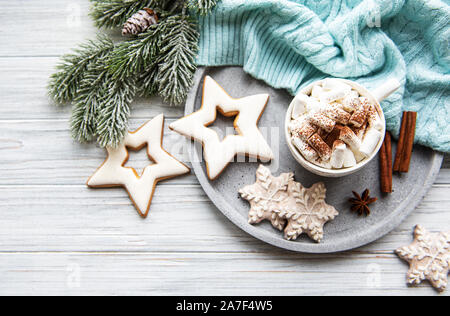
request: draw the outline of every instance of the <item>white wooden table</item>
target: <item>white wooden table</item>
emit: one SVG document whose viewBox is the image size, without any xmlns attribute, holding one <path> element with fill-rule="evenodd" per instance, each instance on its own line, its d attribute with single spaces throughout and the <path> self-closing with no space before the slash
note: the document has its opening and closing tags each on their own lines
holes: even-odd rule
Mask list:
<svg viewBox="0 0 450 316">
<path fill-rule="evenodd" d="M 150 215 L 147 220 L 140 219 L 123 189 L 90 190 L 83 184 L 104 159 L 104 151 L 94 145 L 79 145 L 71 140 L 68 128 L 69 108 L 55 108 L 46 96 L 46 82 L 60 56 L 78 43 L 93 37 L 96 31 L 87 15 L 89 1 L 47 0 L 36 1 L 17 0 L 1 2 L 0 10 L 0 157 L 0 294 L 111 294 L 246 295 L 371 294 L 410 295 L 437 295 L 428 284 L 409 290 L 405 284 L 406 265 L 393 254 L 393 249 L 411 243 L 413 226 L 419 223 L 433 231 L 448 230 L 450 219 L 450 161 L 448 157 L 435 184 L 421 205 L 409 219 L 388 236 L 373 244 L 351 252 L 329 255 L 302 255 L 275 249 L 245 234 L 222 216 L 207 198 L 193 175 L 166 182 L 157 188 Z M 133 128 L 164 111 L 169 122 L 183 115 L 182 108 L 164 108 L 158 99 L 136 103 L 131 124 Z M 180 139 L 167 131 L 164 144 L 169 148 Z M 133 164 L 144 166 L 145 154 L 132 156 Z"/>
</svg>

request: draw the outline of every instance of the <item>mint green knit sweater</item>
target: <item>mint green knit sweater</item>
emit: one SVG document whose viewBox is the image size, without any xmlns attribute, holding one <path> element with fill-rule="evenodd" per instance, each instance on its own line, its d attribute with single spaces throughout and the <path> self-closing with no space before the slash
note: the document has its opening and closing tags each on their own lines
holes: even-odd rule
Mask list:
<svg viewBox="0 0 450 316">
<path fill-rule="evenodd" d="M 312 81 L 331 76 L 354 79 L 371 90 L 390 78 L 395 77 L 403 83 L 404 87 L 382 103 L 388 122 L 388 129 L 398 136 L 402 111 L 409 110 L 419 112 L 416 142 L 441 151 L 450 153 L 450 45 L 450 0 L 222 0 L 210 16 L 200 18 L 201 39 L 198 64 L 208 66 L 237 65 L 243 66 L 246 72 L 276 88 L 283 88 L 294 94 Z"/>
</svg>

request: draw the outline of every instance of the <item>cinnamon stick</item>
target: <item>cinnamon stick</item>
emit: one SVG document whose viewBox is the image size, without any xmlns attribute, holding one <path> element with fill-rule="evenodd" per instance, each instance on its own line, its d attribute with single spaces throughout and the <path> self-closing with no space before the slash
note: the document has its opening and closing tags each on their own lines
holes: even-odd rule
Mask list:
<svg viewBox="0 0 450 316">
<path fill-rule="evenodd" d="M 404 112 L 398 145 L 396 157 L 393 169 L 396 172 L 401 172 L 405 173 L 409 172 L 409 170 L 412 154 L 416 130 L 417 112 Z"/>
<path fill-rule="evenodd" d="M 387 152 L 389 171 L 390 171 L 389 173 L 391 186 L 391 190 L 392 192 L 393 167 L 393 163 L 392 144 L 392 137 L 390 132 L 387 132 L 385 141 L 386 143 Z"/>
<path fill-rule="evenodd" d="M 392 157 L 392 145 L 391 134 L 387 131 L 385 139 L 380 152 L 380 159 L 381 181 L 381 191 L 384 193 L 393 193 L 393 180 Z"/>
<path fill-rule="evenodd" d="M 400 167 L 400 172 L 407 173 L 409 172 L 413 149 L 416 130 L 417 114 L 416 112 L 408 112 L 408 121 L 406 137 L 404 147 L 404 151 L 402 161 Z"/>
<path fill-rule="evenodd" d="M 406 138 L 407 126 L 408 115 L 406 111 L 403 114 L 400 133 L 397 149 L 397 152 L 393 169 L 393 171 L 398 172 L 400 171 L 400 167 L 402 160 L 404 150 L 404 146 Z"/>
</svg>

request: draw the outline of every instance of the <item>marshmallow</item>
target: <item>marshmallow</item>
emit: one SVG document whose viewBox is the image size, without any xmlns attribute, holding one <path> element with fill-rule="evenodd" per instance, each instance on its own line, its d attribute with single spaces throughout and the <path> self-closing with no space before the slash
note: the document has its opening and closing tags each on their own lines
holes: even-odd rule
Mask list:
<svg viewBox="0 0 450 316">
<path fill-rule="evenodd" d="M 346 125 L 350 122 L 351 115 L 341 108 L 339 104 L 337 103 L 333 103 L 325 110 L 323 112 L 326 116 L 335 121 L 344 125 Z"/>
<path fill-rule="evenodd" d="M 304 117 L 301 117 L 297 119 L 291 121 L 289 125 L 289 131 L 292 133 L 290 134 L 295 134 L 297 129 L 301 128 L 306 121 Z"/>
<path fill-rule="evenodd" d="M 345 154 L 347 147 L 344 142 L 343 142 L 339 140 L 334 143 L 330 162 L 332 167 L 336 169 L 340 169 L 342 168 L 344 164 Z"/>
<path fill-rule="evenodd" d="M 321 111 L 327 107 L 327 105 L 314 98 L 311 98 L 311 102 L 308 105 L 308 110 L 312 113 L 320 112 Z"/>
<path fill-rule="evenodd" d="M 347 96 L 347 97 L 352 98 L 359 98 L 360 96 L 359 92 L 355 90 L 353 90 L 349 92 Z"/>
<path fill-rule="evenodd" d="M 340 90 L 345 91 L 346 94 L 350 93 L 352 89 L 352 87 L 337 79 L 328 78 L 324 80 L 323 81 L 322 86 L 324 90 L 329 90 L 327 91 L 336 90 Z"/>
<path fill-rule="evenodd" d="M 319 159 L 315 161 L 314 164 L 325 169 L 332 169 L 332 167 L 330 161 L 325 161 L 321 159 Z"/>
<path fill-rule="evenodd" d="M 316 150 L 322 160 L 327 161 L 330 159 L 332 152 L 331 148 L 326 144 L 318 134 L 314 134 L 309 140 L 309 144 Z"/>
<path fill-rule="evenodd" d="M 317 99 L 320 99 L 320 96 L 325 92 L 323 88 L 319 85 L 315 85 L 312 90 L 312 92 L 311 96 Z"/>
<path fill-rule="evenodd" d="M 354 104 L 356 108 L 352 115 L 350 120 L 350 124 L 354 125 L 354 126 L 359 128 L 360 127 L 366 122 L 370 109 L 370 104 L 365 103 L 367 102 L 362 102 L 361 97 L 358 102 L 357 98 L 354 100 Z"/>
<path fill-rule="evenodd" d="M 352 113 L 358 108 L 360 104 L 359 97 L 359 93 L 356 91 L 352 90 L 342 101 L 343 109 L 350 113 Z"/>
<path fill-rule="evenodd" d="M 371 128 L 367 131 L 361 146 L 359 149 L 361 153 L 367 157 L 369 157 L 374 152 L 376 147 L 379 143 L 380 140 L 382 136 L 381 132 L 373 128 Z"/>
<path fill-rule="evenodd" d="M 344 89 L 336 89 L 334 90 L 328 91 L 320 95 L 320 97 L 319 97 L 321 102 L 330 103 L 334 102 L 338 100 L 344 99 L 347 94 L 347 91 Z"/>
<path fill-rule="evenodd" d="M 372 105 L 369 100 L 365 97 L 360 97 L 359 99 L 361 103 L 364 108 L 369 109 L 373 106 Z"/>
<path fill-rule="evenodd" d="M 351 148 L 352 151 L 357 162 L 358 163 L 364 160 L 365 158 L 366 160 L 366 156 L 363 154 L 357 149 Z"/>
<path fill-rule="evenodd" d="M 292 142 L 306 160 L 313 162 L 319 158 L 319 156 L 315 150 L 309 145 L 304 141 L 298 137 L 293 137 Z"/>
<path fill-rule="evenodd" d="M 321 113 L 313 113 L 309 118 L 310 122 L 315 125 L 323 129 L 328 132 L 331 132 L 334 128 L 336 124 L 336 122 Z"/>
<path fill-rule="evenodd" d="M 290 122 L 289 129 L 293 137 L 299 137 L 305 141 L 307 141 L 318 129 L 318 128 L 310 124 L 308 120 L 307 120 L 305 116 L 304 116 Z"/>
<path fill-rule="evenodd" d="M 350 168 L 356 166 L 357 162 L 354 153 L 348 148 L 345 149 L 344 158 L 344 165 L 343 163 L 344 168 Z"/>
<path fill-rule="evenodd" d="M 296 119 L 302 115 L 307 111 L 307 106 L 310 101 L 310 97 L 302 93 L 301 93 L 296 96 L 292 102 L 293 107 L 292 116 L 293 119 Z"/>
<path fill-rule="evenodd" d="M 331 103 L 343 99 L 352 91 L 352 87 L 346 84 L 339 80 L 335 79 L 329 79 L 324 80 L 322 85 L 324 93 L 319 94 L 319 98 L 322 102 Z"/>
<path fill-rule="evenodd" d="M 384 129 L 385 125 L 382 121 L 380 116 L 376 110 L 373 106 L 369 114 L 368 120 L 370 127 L 371 127 L 379 131 L 381 131 Z"/>
<path fill-rule="evenodd" d="M 295 131 L 298 133 L 296 135 L 305 141 L 309 141 L 307 140 L 319 129 L 306 122 L 302 127 Z"/>
<path fill-rule="evenodd" d="M 367 124 L 362 125 L 361 127 L 357 128 L 355 127 L 351 129 L 355 132 L 354 133 L 358 136 L 358 138 L 362 141 L 366 132 L 367 128 Z"/>
<path fill-rule="evenodd" d="M 346 127 L 343 127 L 341 132 L 340 134 L 340 138 L 338 138 L 350 146 L 351 148 L 358 149 L 361 147 L 361 141 L 357 136 L 349 127 L 345 126 Z"/>
</svg>

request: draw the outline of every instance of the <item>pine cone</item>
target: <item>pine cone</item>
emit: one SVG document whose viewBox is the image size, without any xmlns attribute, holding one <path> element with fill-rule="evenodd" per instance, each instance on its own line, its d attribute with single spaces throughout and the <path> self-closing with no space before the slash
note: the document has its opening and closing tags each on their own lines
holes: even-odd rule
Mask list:
<svg viewBox="0 0 450 316">
<path fill-rule="evenodd" d="M 146 31 L 150 26 L 158 23 L 158 17 L 156 13 L 152 10 L 148 8 L 144 8 L 136 13 L 129 19 L 127 21 L 124 25 L 122 32 L 123 36 L 130 35 L 137 35 Z"/>
</svg>

